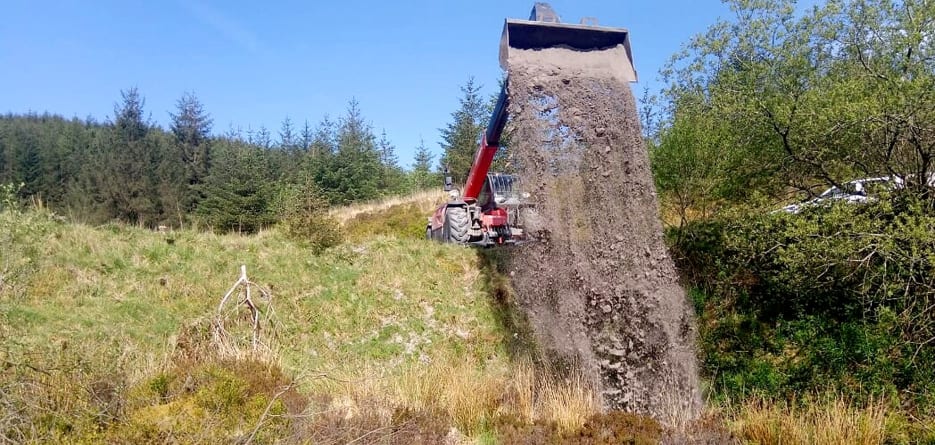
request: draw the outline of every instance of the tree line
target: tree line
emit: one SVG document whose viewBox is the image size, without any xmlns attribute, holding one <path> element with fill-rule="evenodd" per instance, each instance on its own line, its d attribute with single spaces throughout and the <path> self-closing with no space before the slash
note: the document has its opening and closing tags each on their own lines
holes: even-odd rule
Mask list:
<svg viewBox="0 0 935 445">
<path fill-rule="evenodd" d="M 935 4 L 920 0 L 827 0 L 803 10 L 792 0 L 761 1 L 725 0 L 735 18 L 722 20 L 691 40 L 662 71 L 668 86 L 644 115 L 658 187 L 674 198 L 683 217 L 689 208 L 706 214 L 719 205 L 740 202 L 755 194 L 773 199 L 772 203 L 789 198 L 792 191 L 810 196 L 853 179 L 871 176 L 899 176 L 918 194 L 928 193 L 927 184 L 935 172 Z"/>
<path fill-rule="evenodd" d="M 176 102 L 167 130 L 154 123 L 145 109 L 145 99 L 135 87 L 121 92 L 121 99 L 115 104 L 113 117 L 103 122 L 36 113 L 0 115 L 0 184 L 17 184 L 20 198 L 36 200 L 61 215 L 76 221 L 93 224 L 117 221 L 151 227 L 161 225 L 176 227 L 199 223 L 220 231 L 254 231 L 280 221 L 297 194 L 314 194 L 322 206 L 347 204 L 441 186 L 439 173 L 447 164 L 461 181 L 466 176 L 489 105 L 481 96 L 479 88 L 471 78 L 462 89 L 464 95 L 446 128 L 441 129 L 442 153 L 436 165 L 434 153 L 422 142 L 416 151 L 413 164 L 407 168 L 401 167 L 396 151 L 385 130 L 377 133 L 361 112 L 358 102 L 351 100 L 343 114 L 335 120 L 327 116 L 313 126 L 306 121 L 298 126 L 287 117 L 275 135 L 264 127 L 244 131 L 234 128 L 219 134 L 213 133 L 213 119 L 195 95 L 187 92 Z"/>
</svg>

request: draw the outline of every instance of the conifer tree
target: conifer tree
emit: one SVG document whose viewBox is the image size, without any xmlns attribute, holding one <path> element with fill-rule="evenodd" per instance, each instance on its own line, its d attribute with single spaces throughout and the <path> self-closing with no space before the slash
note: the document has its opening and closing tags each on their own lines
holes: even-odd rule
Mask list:
<svg viewBox="0 0 935 445">
<path fill-rule="evenodd" d="M 270 132 L 265 126 L 261 125 L 257 131 L 253 134 L 253 138 L 250 142 L 254 145 L 261 147 L 259 148 L 267 149 L 271 148 L 272 144 L 272 137 Z"/>
<path fill-rule="evenodd" d="M 182 205 L 186 212 L 194 209 L 202 197 L 199 190 L 211 167 L 211 155 L 210 132 L 213 121 L 193 92 L 186 92 L 177 102 L 177 113 L 170 113 L 172 122 L 170 126 L 184 170 L 186 185 L 185 196 L 182 200 Z"/>
<path fill-rule="evenodd" d="M 405 180 L 404 173 L 398 164 L 398 158 L 395 152 L 395 146 L 390 142 L 384 128 L 377 143 L 377 149 L 379 153 L 381 165 L 379 187 L 381 194 L 386 195 L 397 194 L 402 192 L 405 186 Z"/>
<path fill-rule="evenodd" d="M 153 160 L 156 148 L 153 139 L 148 137 L 152 126 L 151 120 L 144 118 L 143 108 L 145 101 L 135 87 L 121 92 L 122 102 L 115 105 L 114 119 L 111 124 L 111 131 L 98 140 L 97 160 L 85 167 L 91 174 L 102 212 L 99 216 L 140 224 L 152 223 L 157 216 L 158 210 L 155 197 L 156 193 L 153 177 Z"/>
<path fill-rule="evenodd" d="M 265 168 L 268 164 L 262 160 L 267 151 L 235 139 L 224 138 L 219 140 L 216 147 L 218 155 L 210 174 L 203 185 L 204 198 L 197 208 L 197 215 L 214 230 L 220 232 L 228 232 L 253 233 L 274 222 L 271 187 L 269 179 L 270 173 Z"/>
<path fill-rule="evenodd" d="M 282 150 L 290 152 L 297 150 L 297 142 L 294 128 L 291 120 L 288 116 L 283 120 L 279 134 L 280 138 L 279 145 Z"/>
<path fill-rule="evenodd" d="M 431 165 L 435 155 L 426 147 L 424 140 L 420 140 L 420 145 L 417 147 L 410 175 L 410 182 L 412 190 L 423 190 L 432 187 L 436 183 L 437 176 L 431 172 Z"/>
<path fill-rule="evenodd" d="M 470 78 L 461 89 L 463 95 L 459 102 L 459 109 L 452 113 L 452 120 L 445 128 L 441 129 L 443 154 L 440 159 L 439 171 L 443 171 L 446 165 L 450 168 L 451 174 L 455 183 L 463 184 L 471 167 L 479 139 L 486 126 L 486 120 L 490 111 L 490 106 L 480 94 L 480 87 L 476 85 L 474 79 Z"/>
<path fill-rule="evenodd" d="M 319 175 L 319 183 L 326 195 L 332 203 L 342 204 L 375 198 L 379 194 L 380 156 L 376 146 L 375 137 L 369 124 L 364 120 L 357 101 L 353 99 L 349 104 L 345 116 L 341 118 L 337 133 L 337 152 L 325 161 Z"/>
<path fill-rule="evenodd" d="M 305 120 L 301 131 L 299 136 L 299 140 L 298 144 L 302 151 L 308 152 L 312 143 L 314 139 L 314 134 L 307 120 Z"/>
</svg>

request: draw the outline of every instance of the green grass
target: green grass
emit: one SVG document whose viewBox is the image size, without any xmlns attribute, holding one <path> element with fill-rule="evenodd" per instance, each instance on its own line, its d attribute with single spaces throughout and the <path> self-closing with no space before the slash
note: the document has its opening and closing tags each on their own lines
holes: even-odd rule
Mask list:
<svg viewBox="0 0 935 445">
<path fill-rule="evenodd" d="M 398 389 L 422 380 L 427 373 L 448 379 L 450 365 L 482 386 L 487 378 L 501 385 L 510 359 L 502 340 L 510 336 L 500 325 L 487 293 L 488 281 L 479 269 L 476 250 L 439 244 L 412 237 L 374 234 L 315 255 L 275 230 L 247 237 L 183 231 L 163 234 L 123 225 L 95 227 L 57 222 L 42 212 L 0 215 L 0 229 L 17 234 L 15 239 L 0 240 L 5 263 L 13 265 L 0 294 L 0 357 L 8 366 L 0 375 L 0 390 L 16 396 L 0 412 L 2 419 L 21 419 L 26 426 L 41 422 L 38 435 L 19 436 L 20 440 L 39 442 L 69 442 L 115 440 L 133 426 L 149 432 L 133 440 L 160 442 L 168 429 L 186 432 L 189 441 L 215 440 L 217 429 L 233 421 L 220 410 L 208 417 L 197 400 L 222 395 L 204 393 L 240 384 L 217 372 L 205 378 L 219 381 L 193 392 L 165 388 L 205 374 L 215 360 L 206 357 L 194 364 L 176 358 L 180 350 L 207 328 L 223 295 L 238 278 L 240 265 L 245 265 L 250 279 L 271 291 L 275 325 L 263 327 L 261 336 L 275 342 L 274 365 L 297 379 L 305 394 L 327 397 L 356 397 L 362 386 L 370 392 L 397 392 L 385 403 L 425 405 Z M 89 388 L 111 381 L 121 382 L 113 391 L 121 393 L 120 421 L 101 430 L 100 401 Z M 467 430 L 491 415 L 493 395 L 468 416 L 457 411 L 469 396 L 460 395 L 443 402 L 451 406 L 440 422 L 455 415 Z M 208 426 L 210 433 L 169 415 L 180 411 Z M 153 398 L 153 387 L 172 394 L 168 399 Z M 327 383 L 352 380 L 360 383 L 349 387 Z M 31 429 L 25 427 L 0 432 L 9 436 Z M 24 389 L 34 383 L 39 392 Z M 15 254 L 21 261 L 8 261 Z"/>
<path fill-rule="evenodd" d="M 0 289 L 0 357 L 7 365 L 0 372 L 0 392 L 7 397 L 0 409 L 0 433 L 18 443 L 163 443 L 169 439 L 191 444 L 244 440 L 257 425 L 262 426 L 258 443 L 274 443 L 276 438 L 293 437 L 295 443 L 345 443 L 376 431 L 395 431 L 384 443 L 417 443 L 442 439 L 456 426 L 464 442 L 497 443 L 496 419 L 501 416 L 573 428 L 598 409 L 590 387 L 556 381 L 517 359 L 515 343 L 526 338 L 521 316 L 511 315 L 508 282 L 497 270 L 496 254 L 426 241 L 407 232 L 422 217 L 412 212 L 400 217 L 406 204 L 393 204 L 382 210 L 359 212 L 350 222 L 351 241 L 316 255 L 274 230 L 247 237 L 182 231 L 167 235 L 121 225 L 94 227 L 56 222 L 42 212 L 0 215 L 0 227 L 17 236 L 4 242 L 4 256 L 13 251 L 25 261 L 16 261 L 15 283 Z M 245 265 L 250 279 L 271 291 L 276 323 L 260 332 L 276 346 L 260 363 L 210 352 L 211 324 L 219 301 L 239 275 L 240 265 Z M 292 402 L 282 406 L 276 395 L 283 384 L 295 384 Z M 266 405 L 278 415 L 276 422 L 262 416 Z M 387 214 L 400 224 L 378 224 Z M 281 422 L 285 412 L 296 417 Z"/>
<path fill-rule="evenodd" d="M 473 250 L 429 243 L 422 240 L 381 237 L 341 246 L 316 256 L 272 230 L 252 237 L 183 232 L 172 234 L 173 244 L 168 243 L 165 235 L 131 227 L 113 226 L 98 228 L 76 225 L 56 224 L 46 233 L 39 233 L 28 243 L 42 248 L 34 260 L 37 267 L 23 280 L 28 291 L 23 298 L 0 297 L 0 309 L 9 328 L 19 333 L 19 341 L 27 348 L 59 343 L 94 341 L 102 337 L 120 339 L 132 347 L 132 354 L 160 353 L 185 322 L 211 315 L 223 295 L 238 276 L 240 264 L 246 265 L 249 278 L 272 291 L 284 362 L 289 369 L 328 367 L 341 364 L 386 362 L 387 367 L 416 359 L 421 355 L 459 350 L 469 359 L 500 355 L 497 326 L 488 306 Z M 467 341 L 457 334 L 472 333 Z"/>
</svg>

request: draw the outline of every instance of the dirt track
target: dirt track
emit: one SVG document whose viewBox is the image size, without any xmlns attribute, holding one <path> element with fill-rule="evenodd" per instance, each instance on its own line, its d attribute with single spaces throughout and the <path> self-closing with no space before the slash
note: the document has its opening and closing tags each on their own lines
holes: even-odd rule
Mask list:
<svg viewBox="0 0 935 445">
<path fill-rule="evenodd" d="M 664 244 L 656 195 L 630 86 L 617 74 L 627 61 L 623 47 L 594 54 L 562 49 L 510 52 L 511 144 L 508 151 L 535 203 L 535 212 L 526 216 L 527 231 L 538 240 L 516 250 L 511 263 L 514 288 L 543 348 L 555 362 L 575 364 L 600 387 L 606 407 L 651 415 L 667 423 L 696 417 L 701 407 L 694 347 L 695 331 L 692 312 Z"/>
</svg>

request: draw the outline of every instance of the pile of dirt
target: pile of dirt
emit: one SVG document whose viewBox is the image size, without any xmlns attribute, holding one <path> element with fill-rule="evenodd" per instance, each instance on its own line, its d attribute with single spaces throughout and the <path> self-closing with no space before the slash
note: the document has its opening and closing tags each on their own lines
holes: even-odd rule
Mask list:
<svg viewBox="0 0 935 445">
<path fill-rule="evenodd" d="M 528 316 L 542 346 L 553 362 L 573 364 L 600 388 L 607 408 L 649 415 L 669 424 L 697 417 L 701 407 L 694 342 L 695 334 L 693 315 L 666 248 L 648 156 L 642 141 L 634 98 L 629 85 L 620 74 L 629 63 L 623 46 L 615 49 L 585 53 L 568 49 L 510 51 L 509 82 L 511 128 L 509 155 L 533 197 L 534 209 L 523 215 L 527 231 L 536 241 L 515 249 L 510 264 L 516 296 Z"/>
</svg>

